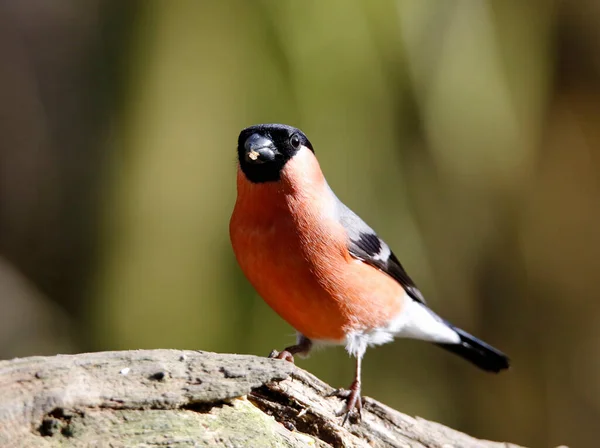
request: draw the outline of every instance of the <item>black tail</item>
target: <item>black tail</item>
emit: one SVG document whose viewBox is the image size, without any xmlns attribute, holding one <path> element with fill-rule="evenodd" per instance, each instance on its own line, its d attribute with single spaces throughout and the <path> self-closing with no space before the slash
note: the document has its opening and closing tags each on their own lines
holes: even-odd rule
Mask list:
<svg viewBox="0 0 600 448">
<path fill-rule="evenodd" d="M 482 341 L 467 333 L 449 324 L 448 325 L 460 336 L 461 342 L 457 344 L 435 344 L 449 351 L 458 355 L 471 362 L 483 370 L 497 373 L 509 367 L 509 358 L 503 353 Z"/>
</svg>

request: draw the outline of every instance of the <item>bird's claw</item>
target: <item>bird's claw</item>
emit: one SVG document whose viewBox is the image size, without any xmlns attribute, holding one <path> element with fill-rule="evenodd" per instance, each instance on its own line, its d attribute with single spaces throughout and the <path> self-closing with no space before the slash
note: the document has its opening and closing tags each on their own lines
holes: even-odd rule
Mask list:
<svg viewBox="0 0 600 448">
<path fill-rule="evenodd" d="M 345 416 L 342 422 L 343 427 L 355 409 L 356 411 L 356 417 L 359 421 L 362 417 L 362 400 L 360 396 L 360 388 L 353 383 L 353 384 L 349 390 L 338 388 L 326 396 L 329 397 L 335 396 L 346 400 L 346 402 L 341 410 L 336 413 L 337 417 Z"/>
<path fill-rule="evenodd" d="M 294 358 L 292 354 L 289 351 L 285 350 L 279 352 L 276 350 L 272 350 L 268 357 L 268 358 L 273 359 L 281 359 L 285 360 L 294 364 Z"/>
</svg>

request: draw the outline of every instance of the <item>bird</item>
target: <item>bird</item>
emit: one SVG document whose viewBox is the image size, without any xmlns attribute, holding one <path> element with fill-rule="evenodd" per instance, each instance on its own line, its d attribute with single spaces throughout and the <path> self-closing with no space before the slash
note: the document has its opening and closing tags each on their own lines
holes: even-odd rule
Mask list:
<svg viewBox="0 0 600 448">
<path fill-rule="evenodd" d="M 394 338 L 409 338 L 428 341 L 465 359 L 483 370 L 497 373 L 509 367 L 509 359 L 504 353 L 444 320 L 428 307 L 422 294 L 390 248 L 370 226 L 340 200 L 329 186 L 321 169 L 310 141 L 300 129 L 285 124 L 259 124 L 242 129 L 237 144 L 237 196 L 229 225 L 232 247 L 239 266 L 253 287 L 269 306 L 297 331 L 297 342 L 278 353 L 275 349 L 269 356 L 294 362 L 294 355 L 307 356 L 313 347 L 324 345 L 342 345 L 356 361 L 354 379 L 349 388 L 339 390 L 346 401 L 338 416 L 344 415 L 343 426 L 351 413 L 361 416 L 361 363 L 367 348 L 391 342 Z"/>
</svg>

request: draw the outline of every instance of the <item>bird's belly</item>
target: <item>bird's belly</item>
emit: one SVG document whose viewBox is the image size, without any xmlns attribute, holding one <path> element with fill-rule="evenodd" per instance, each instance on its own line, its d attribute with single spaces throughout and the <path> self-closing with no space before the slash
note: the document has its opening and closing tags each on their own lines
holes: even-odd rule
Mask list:
<svg viewBox="0 0 600 448">
<path fill-rule="evenodd" d="M 260 231 L 252 230 L 238 236 L 234 247 L 239 264 L 250 282 L 264 300 L 285 320 L 297 330 L 309 338 L 323 340 L 340 341 L 344 340 L 344 329 L 347 323 L 334 295 L 318 279 L 307 260 L 303 257 L 295 241 L 277 236 L 279 232 L 272 228 Z"/>
<path fill-rule="evenodd" d="M 400 312 L 404 291 L 394 280 L 365 264 L 347 256 L 347 251 L 335 245 L 339 238 L 328 238 L 323 234 L 300 238 L 300 232 L 289 226 L 236 227 L 231 236 L 237 259 L 246 276 L 262 298 L 284 319 L 297 330 L 310 339 L 344 343 L 348 334 L 354 331 L 366 331 L 386 325 L 389 320 Z"/>
</svg>

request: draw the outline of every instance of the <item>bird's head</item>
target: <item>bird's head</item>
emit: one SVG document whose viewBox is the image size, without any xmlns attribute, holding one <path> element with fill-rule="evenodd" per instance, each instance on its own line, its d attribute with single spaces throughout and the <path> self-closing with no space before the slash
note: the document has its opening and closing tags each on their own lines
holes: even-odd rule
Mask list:
<svg viewBox="0 0 600 448">
<path fill-rule="evenodd" d="M 289 160 L 293 158 L 298 152 L 306 150 L 314 152 L 311 143 L 303 132 L 296 128 L 281 124 L 260 124 L 243 129 L 239 135 L 237 151 L 240 168 L 248 180 L 254 183 L 273 182 L 280 180 L 281 171 Z"/>
</svg>

